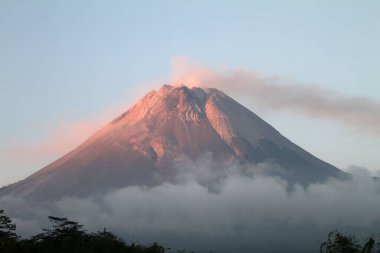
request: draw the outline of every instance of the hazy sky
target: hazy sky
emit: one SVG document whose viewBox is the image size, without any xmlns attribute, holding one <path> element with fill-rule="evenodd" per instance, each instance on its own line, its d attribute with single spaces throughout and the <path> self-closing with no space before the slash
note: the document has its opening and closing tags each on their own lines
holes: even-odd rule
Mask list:
<svg viewBox="0 0 380 253">
<path fill-rule="evenodd" d="M 171 61 L 178 56 L 186 56 L 212 69 L 243 69 L 286 78 L 302 84 L 330 90 L 343 96 L 364 96 L 379 104 L 380 98 L 380 1 L 374 1 L 145 1 L 0 1 L 0 186 L 19 180 L 52 161 L 78 144 L 101 124 L 115 117 L 146 92 L 141 83 L 169 81 L 172 70 Z M 322 159 L 344 169 L 349 165 L 363 166 L 373 171 L 380 168 L 380 135 L 348 126 L 332 119 L 313 119 L 291 111 L 281 112 L 255 107 L 247 97 L 234 97 L 257 113 L 295 143 Z"/>
</svg>

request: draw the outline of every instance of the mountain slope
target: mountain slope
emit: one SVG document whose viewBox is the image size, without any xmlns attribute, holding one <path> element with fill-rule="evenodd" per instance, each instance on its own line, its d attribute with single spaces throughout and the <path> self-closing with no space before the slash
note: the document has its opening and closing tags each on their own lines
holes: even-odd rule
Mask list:
<svg viewBox="0 0 380 253">
<path fill-rule="evenodd" d="M 0 195 L 13 195 L 40 200 L 55 199 L 64 196 L 84 196 L 130 185 L 143 185 L 152 186 L 173 178 L 177 168 L 172 164 L 180 155 L 194 160 L 209 152 L 216 161 L 236 161 L 240 163 L 258 163 L 266 161 L 280 165 L 286 171 L 281 176 L 290 181 L 305 184 L 343 175 L 340 170 L 318 159 L 294 144 L 256 115 L 217 89 L 188 88 L 184 86 L 176 87 L 164 85 L 157 91 L 151 91 L 140 100 L 130 109 L 97 132 L 77 148 L 71 152 L 25 179 L 0 190 Z"/>
</svg>

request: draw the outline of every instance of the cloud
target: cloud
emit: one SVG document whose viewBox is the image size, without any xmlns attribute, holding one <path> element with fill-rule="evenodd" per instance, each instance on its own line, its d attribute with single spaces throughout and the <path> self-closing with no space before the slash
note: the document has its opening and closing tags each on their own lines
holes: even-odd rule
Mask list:
<svg viewBox="0 0 380 253">
<path fill-rule="evenodd" d="M 221 166 L 206 156 L 195 162 L 184 159 L 177 165 L 179 173 L 177 183 L 164 183 L 155 187 L 133 186 L 119 189 L 104 195 L 85 198 L 64 198 L 42 208 L 21 199 L 4 198 L 0 200 L 0 207 L 5 209 L 16 221 L 20 232 L 27 235 L 33 233 L 40 228 L 47 226 L 46 215 L 64 216 L 82 223 L 91 231 L 106 227 L 130 241 L 150 242 L 158 241 L 174 249 L 184 248 L 198 252 L 207 252 L 211 250 L 218 252 L 317 252 L 320 242 L 326 238 L 328 232 L 337 229 L 366 236 L 378 231 L 380 220 L 379 210 L 380 206 L 380 185 L 371 179 L 364 177 L 356 177 L 347 181 L 330 180 L 323 184 L 312 184 L 305 188 L 297 185 L 290 189 L 286 181 L 276 177 L 268 177 L 264 170 L 272 167 L 277 170 L 278 166 L 267 164 L 260 164 L 256 166 L 243 167 L 236 164 Z"/>
<path fill-rule="evenodd" d="M 345 171 L 353 175 L 360 177 L 379 177 L 380 175 L 380 171 L 376 170 L 377 171 L 372 171 L 367 168 L 361 166 L 353 165 L 349 165 L 347 169 Z"/>
<path fill-rule="evenodd" d="M 275 110 L 285 110 L 301 114 L 309 117 L 339 121 L 347 126 L 355 128 L 378 135 L 380 135 L 380 102 L 372 100 L 366 97 L 356 96 L 347 96 L 334 91 L 314 86 L 302 84 L 279 76 L 265 76 L 258 72 L 242 69 L 222 71 L 218 71 L 202 67 L 193 63 L 190 59 L 182 57 L 172 59 L 173 71 L 171 78 L 173 83 L 194 86 L 217 88 L 229 94 L 248 98 L 258 104 L 268 109 Z"/>
</svg>

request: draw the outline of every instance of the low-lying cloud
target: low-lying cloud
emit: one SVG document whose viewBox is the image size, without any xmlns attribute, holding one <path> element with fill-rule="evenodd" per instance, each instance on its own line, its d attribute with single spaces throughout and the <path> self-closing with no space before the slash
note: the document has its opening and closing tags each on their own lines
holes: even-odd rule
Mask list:
<svg viewBox="0 0 380 253">
<path fill-rule="evenodd" d="M 359 96 L 347 96 L 334 91 L 314 86 L 302 84 L 279 76 L 265 76 L 258 72 L 242 69 L 222 71 L 223 72 L 197 66 L 191 63 L 191 60 L 184 58 L 175 58 L 173 61 L 173 67 L 172 82 L 176 84 L 185 84 L 191 86 L 196 86 L 216 88 L 236 96 L 249 98 L 265 108 L 273 110 L 287 110 L 307 116 L 315 118 L 326 119 L 338 121 L 350 127 L 355 127 L 359 129 L 380 135 L 380 102 L 372 100 L 370 98 Z"/>
<path fill-rule="evenodd" d="M 311 184 L 306 188 L 296 185 L 290 188 L 287 182 L 277 177 L 271 177 L 266 174 L 267 169 L 279 170 L 278 166 L 264 163 L 255 166 L 219 165 L 206 156 L 194 163 L 185 159 L 178 164 L 179 173 L 177 183 L 165 183 L 155 187 L 133 186 L 116 190 L 105 195 L 86 198 L 64 198 L 51 204 L 46 208 L 41 208 L 21 199 L 6 198 L 0 199 L 0 205 L 17 223 L 19 231 L 26 235 L 34 233 L 41 227 L 47 227 L 47 215 L 63 216 L 81 222 L 90 230 L 100 230 L 106 227 L 130 241 L 150 242 L 158 241 L 174 249 L 184 248 L 198 252 L 259 252 L 317 252 L 321 241 L 326 239 L 328 232 L 338 229 L 359 235 L 361 239 L 378 232 L 380 221 L 380 184 L 367 177 L 355 177 L 351 180 L 343 181 L 332 179 L 323 184 Z"/>
</svg>

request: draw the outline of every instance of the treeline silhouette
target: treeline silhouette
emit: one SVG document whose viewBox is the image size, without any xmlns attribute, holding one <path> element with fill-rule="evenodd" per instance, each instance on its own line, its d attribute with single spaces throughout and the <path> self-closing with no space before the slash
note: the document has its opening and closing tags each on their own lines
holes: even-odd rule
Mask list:
<svg viewBox="0 0 380 253">
<path fill-rule="evenodd" d="M 4 215 L 4 210 L 0 210 L 0 253 L 165 253 L 165 248 L 157 243 L 148 246 L 134 243 L 128 244 L 121 238 L 110 232 L 105 230 L 92 233 L 88 233 L 83 226 L 74 221 L 63 218 L 51 216 L 48 217 L 52 225 L 50 229 L 43 229 L 42 232 L 33 236 L 28 239 L 22 239 L 16 232 L 16 226 L 8 216 Z M 320 244 L 320 253 L 380 253 L 380 243 L 375 241 L 374 237 L 370 237 L 362 244 L 358 241 L 354 235 L 347 235 L 337 231 L 333 231 L 328 234 L 328 239 Z M 178 249 L 177 253 L 185 253 L 186 251 Z"/>
<path fill-rule="evenodd" d="M 112 233 L 105 230 L 94 233 L 88 233 L 81 224 L 64 218 L 50 216 L 48 217 L 53 226 L 49 229 L 43 229 L 42 232 L 27 239 L 23 239 L 15 233 L 16 226 L 8 216 L 4 215 L 4 210 L 0 210 L 0 252 L 3 253 L 110 253 L 165 253 L 165 248 L 157 243 L 148 246 L 134 243 L 128 244 L 121 238 Z"/>
<path fill-rule="evenodd" d="M 380 253 L 380 243 L 376 241 L 374 237 L 370 237 L 362 243 L 359 242 L 354 235 L 347 235 L 342 233 L 338 231 L 334 231 L 329 233 L 327 240 L 320 245 L 320 252 L 323 253 Z"/>
</svg>

